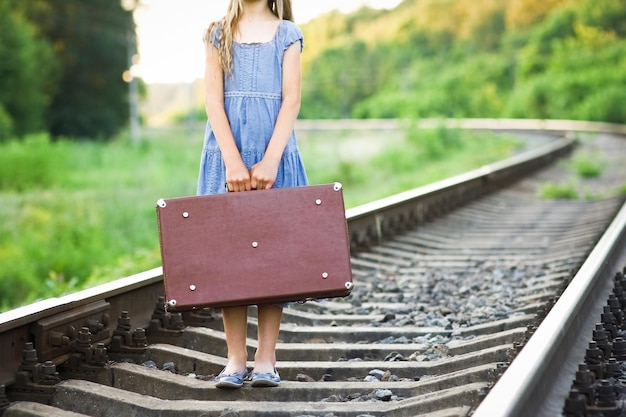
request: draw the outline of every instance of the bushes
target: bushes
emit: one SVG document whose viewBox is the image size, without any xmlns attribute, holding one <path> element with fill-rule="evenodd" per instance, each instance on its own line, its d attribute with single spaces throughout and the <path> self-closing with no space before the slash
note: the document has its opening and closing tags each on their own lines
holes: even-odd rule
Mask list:
<svg viewBox="0 0 626 417">
<path fill-rule="evenodd" d="M 593 121 L 601 121 L 615 123 L 626 123 L 626 89 L 620 89 L 613 86 L 609 85 L 592 93 L 581 103 L 575 109 L 574 115 L 577 119 Z"/>
<path fill-rule="evenodd" d="M 41 39 L 40 34 L 35 26 L 24 18 L 23 14 L 16 10 L 16 5 L 21 2 L 4 0 L 0 2 L 0 142 L 16 135 L 21 135 L 42 129 L 45 125 L 45 110 L 49 103 L 50 85 L 55 82 L 56 64 L 53 55 L 53 46 Z M 27 7 L 33 6 L 29 3 Z"/>
<path fill-rule="evenodd" d="M 0 102 L 0 142 L 10 137 L 13 133 L 14 129 L 14 125 L 13 121 L 11 117 L 5 109 L 3 105 Z"/>
<path fill-rule="evenodd" d="M 329 118 L 352 117 L 361 118 L 500 117 L 570 119 L 626 123 L 623 101 L 626 82 L 626 13 L 621 0 L 608 0 L 601 3 L 589 0 L 514 1 L 515 11 L 505 11 L 503 2 L 472 3 L 467 0 L 451 0 L 444 3 L 407 1 L 401 7 L 380 16 L 380 21 L 387 23 L 388 30 L 375 37 L 357 33 L 344 34 L 341 38 L 321 39 L 322 45 L 330 45 L 305 66 L 302 114 L 304 118 Z M 446 42 L 439 42 L 443 32 L 447 35 Z M 463 18 L 450 19 L 456 13 Z"/>
<path fill-rule="evenodd" d="M 30 135 L 22 142 L 12 141 L 2 145 L 0 153 L 0 191 L 23 191 L 29 189 L 46 189 L 56 182 L 56 174 L 65 168 L 65 156 L 59 147 L 52 144 L 47 134 Z"/>
<path fill-rule="evenodd" d="M 181 139 L 171 140 L 154 139 L 137 144 L 122 139 L 110 144 L 61 141 L 51 142 L 47 135 L 34 135 L 21 142 L 10 142 L 0 145 L 0 303 L 2 310 L 43 298 L 82 288 L 89 282 L 106 281 L 159 266 L 158 239 L 154 207 L 159 198 L 194 194 L 201 144 L 181 143 Z"/>
</svg>

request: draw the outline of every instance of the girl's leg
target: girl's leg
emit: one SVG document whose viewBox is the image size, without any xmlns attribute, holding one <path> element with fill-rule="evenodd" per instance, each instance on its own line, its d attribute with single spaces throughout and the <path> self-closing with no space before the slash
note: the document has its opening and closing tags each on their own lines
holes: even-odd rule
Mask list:
<svg viewBox="0 0 626 417">
<path fill-rule="evenodd" d="M 228 362 L 223 374 L 229 374 L 238 373 L 246 368 L 247 356 L 247 347 L 246 343 L 247 333 L 247 306 L 241 307 L 230 307 L 222 309 L 223 321 L 228 350 Z"/>
<path fill-rule="evenodd" d="M 282 306 L 278 305 L 258 305 L 258 347 L 255 356 L 255 366 L 252 372 L 261 373 L 273 373 L 276 365 L 276 356 L 275 352 L 282 316 Z"/>
</svg>

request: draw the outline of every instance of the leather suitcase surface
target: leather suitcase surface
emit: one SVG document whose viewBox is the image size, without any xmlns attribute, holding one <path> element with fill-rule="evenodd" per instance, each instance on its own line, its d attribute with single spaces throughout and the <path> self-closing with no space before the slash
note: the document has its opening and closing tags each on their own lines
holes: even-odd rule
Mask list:
<svg viewBox="0 0 626 417">
<path fill-rule="evenodd" d="M 338 183 L 300 187 L 158 200 L 157 213 L 165 289 L 168 309 L 173 310 L 286 302 L 348 296 L 352 288 L 352 279 L 349 244 L 342 186 Z"/>
</svg>

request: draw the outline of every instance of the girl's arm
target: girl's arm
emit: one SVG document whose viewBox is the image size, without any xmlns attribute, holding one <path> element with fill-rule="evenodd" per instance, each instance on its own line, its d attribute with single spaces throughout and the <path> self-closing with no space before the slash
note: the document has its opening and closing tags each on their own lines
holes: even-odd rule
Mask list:
<svg viewBox="0 0 626 417">
<path fill-rule="evenodd" d="M 286 50 L 283 58 L 282 91 L 282 102 L 273 133 L 262 161 L 252 167 L 251 172 L 251 185 L 253 189 L 270 189 L 275 184 L 279 164 L 294 127 L 300 110 L 302 74 L 301 63 L 301 42 L 296 42 Z"/>
<path fill-rule="evenodd" d="M 242 159 L 238 149 L 236 145 L 224 107 L 224 73 L 219 61 L 217 48 L 213 44 L 207 43 L 206 52 L 205 77 L 205 101 L 206 113 L 222 154 L 226 169 L 226 180 L 229 191 L 246 191 L 251 190 L 250 174 Z"/>
</svg>

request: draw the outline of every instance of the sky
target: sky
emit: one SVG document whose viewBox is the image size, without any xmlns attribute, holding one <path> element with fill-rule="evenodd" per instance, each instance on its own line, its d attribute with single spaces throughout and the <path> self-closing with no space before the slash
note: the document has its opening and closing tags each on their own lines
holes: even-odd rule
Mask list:
<svg viewBox="0 0 626 417">
<path fill-rule="evenodd" d="M 202 41 L 203 32 L 210 22 L 223 16 L 227 8 L 228 0 L 143 0 L 135 13 L 135 18 L 139 40 L 139 56 L 131 72 L 148 83 L 169 83 L 190 82 L 203 76 L 204 52 Z M 297 24 L 302 24 L 324 13 L 337 9 L 343 12 L 349 12 L 363 5 L 368 5 L 375 8 L 394 8 L 401 0 L 292 0 L 292 5 Z"/>
</svg>

